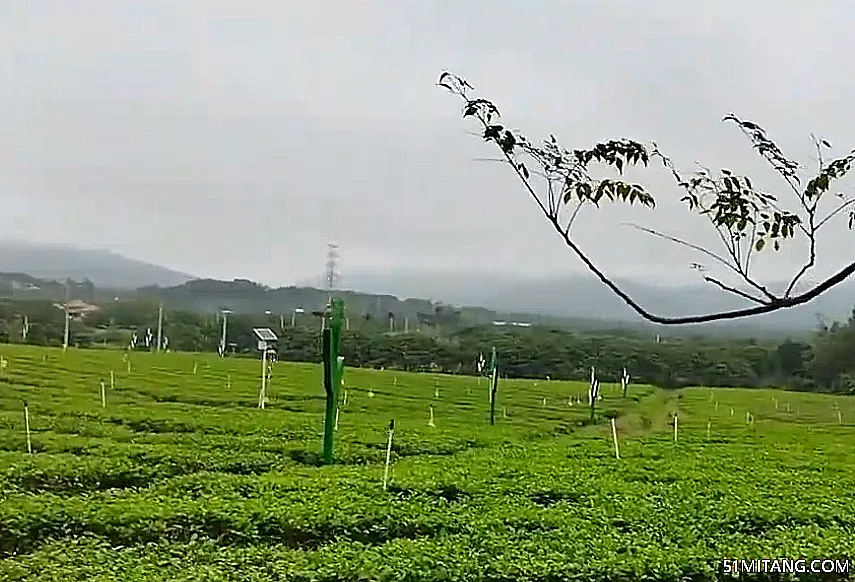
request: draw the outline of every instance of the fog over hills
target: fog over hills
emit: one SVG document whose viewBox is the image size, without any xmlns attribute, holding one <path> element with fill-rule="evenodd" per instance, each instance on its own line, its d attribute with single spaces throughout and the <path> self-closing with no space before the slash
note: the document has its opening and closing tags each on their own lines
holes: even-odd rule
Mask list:
<svg viewBox="0 0 855 582">
<path fill-rule="evenodd" d="M 385 292 L 401 297 L 416 296 L 446 301 L 456 304 L 482 306 L 494 310 L 623 321 L 643 321 L 640 317 L 600 282 L 591 276 L 559 277 L 552 279 L 522 279 L 509 274 L 445 272 L 423 273 L 397 271 L 383 274 L 373 273 L 348 274 L 345 286 L 365 292 Z M 722 291 L 711 285 L 695 284 L 659 287 L 635 281 L 616 280 L 620 286 L 649 311 L 664 316 L 696 315 L 750 306 L 745 300 Z M 742 327 L 761 327 L 765 329 L 810 329 L 818 327 L 818 319 L 846 319 L 855 304 L 855 281 L 847 281 L 806 305 L 728 323 Z"/>
<path fill-rule="evenodd" d="M 589 276 L 559 277 L 551 279 L 534 279 L 518 277 L 513 274 L 449 271 L 426 272 L 408 271 L 392 271 L 385 273 L 348 273 L 342 284 L 343 288 L 370 294 L 393 295 L 399 298 L 429 299 L 461 306 L 482 307 L 498 312 L 542 315 L 624 322 L 643 322 L 641 318 L 598 281 Z M 77 280 L 90 279 L 98 288 L 132 289 L 149 286 L 173 287 L 194 279 L 192 275 L 125 257 L 110 251 L 16 242 L 0 242 L 0 272 L 26 273 L 41 279 L 63 280 L 70 277 Z M 706 313 L 745 307 L 747 303 L 710 285 L 697 284 L 658 286 L 621 279 L 618 284 L 647 309 L 659 315 L 674 316 Z M 724 325 L 743 331 L 759 328 L 766 330 L 805 330 L 817 328 L 819 319 L 847 319 L 855 303 L 855 281 L 848 281 L 804 306 L 732 322 L 699 326 L 698 330 Z M 297 281 L 297 284 L 324 288 L 322 280 Z"/>
<path fill-rule="evenodd" d="M 40 279 L 61 281 L 70 278 L 77 280 L 89 279 L 97 288 L 134 289 L 142 286 L 151 285 L 168 286 L 179 285 L 193 278 L 191 275 L 141 261 L 128 258 L 108 250 L 74 248 L 69 246 L 41 244 L 17 241 L 0 241 L 0 272 L 13 273 L 24 273 Z"/>
</svg>

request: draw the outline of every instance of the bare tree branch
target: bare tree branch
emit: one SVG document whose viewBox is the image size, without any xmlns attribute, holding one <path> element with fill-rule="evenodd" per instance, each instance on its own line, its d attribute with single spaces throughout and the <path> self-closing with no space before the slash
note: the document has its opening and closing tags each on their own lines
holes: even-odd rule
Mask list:
<svg viewBox="0 0 855 582">
<path fill-rule="evenodd" d="M 701 253 L 711 258 L 731 270 L 736 270 L 735 266 L 724 258 L 717 254 L 709 250 L 702 247 L 670 235 L 665 234 L 650 228 L 632 223 L 624 223 L 625 225 L 663 239 L 686 247 Z"/>
<path fill-rule="evenodd" d="M 766 288 L 758 284 L 746 276 L 738 266 L 717 254 L 705 248 L 676 237 L 662 233 L 653 229 L 630 223 L 627 225 L 652 235 L 686 247 L 708 256 L 714 260 L 745 279 L 747 283 L 765 295 L 767 299 L 774 300 L 775 296 L 770 293 Z M 732 289 L 708 277 L 704 278 L 709 282 L 715 284 L 724 290 L 728 291 L 756 302 L 763 302 L 748 294 L 742 291 Z"/>
<path fill-rule="evenodd" d="M 855 204 L 855 199 L 848 199 L 842 203 L 818 223 L 816 227 L 817 230 L 826 224 L 828 221 L 847 208 Z"/>
<path fill-rule="evenodd" d="M 571 228 L 581 209 L 583 205 L 583 201 L 579 201 L 571 215 L 563 234 L 568 235 Z"/>
<path fill-rule="evenodd" d="M 718 280 L 705 275 L 704 280 L 717 286 L 721 289 L 744 298 L 755 303 L 762 305 L 766 305 L 768 303 L 763 299 L 758 298 L 748 293 L 727 285 Z"/>
</svg>

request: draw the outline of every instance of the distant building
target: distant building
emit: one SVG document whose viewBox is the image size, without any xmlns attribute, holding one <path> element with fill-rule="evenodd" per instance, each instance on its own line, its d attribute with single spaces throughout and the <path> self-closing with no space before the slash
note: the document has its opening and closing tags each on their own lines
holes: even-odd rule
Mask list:
<svg viewBox="0 0 855 582">
<path fill-rule="evenodd" d="M 93 304 L 89 304 L 81 300 L 74 299 L 65 304 L 55 303 L 54 307 L 63 310 L 67 309 L 71 319 L 79 320 L 84 318 L 89 314 L 100 310 L 99 306 Z"/>
</svg>

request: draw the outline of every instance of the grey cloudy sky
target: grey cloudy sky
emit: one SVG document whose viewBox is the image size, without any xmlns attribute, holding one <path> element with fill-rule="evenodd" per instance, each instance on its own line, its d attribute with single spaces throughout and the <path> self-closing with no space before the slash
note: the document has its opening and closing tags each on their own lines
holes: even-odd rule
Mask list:
<svg viewBox="0 0 855 582">
<path fill-rule="evenodd" d="M 571 147 L 620 135 L 658 142 L 684 169 L 698 161 L 758 173 L 767 188 L 784 189 L 755 159 L 744 137 L 719 121 L 729 111 L 764 124 L 785 149 L 808 163 L 813 152 L 808 133 L 817 131 L 844 152 L 855 145 L 855 68 L 850 30 L 855 9 L 845 1 L 764 0 L 703 2 L 612 0 L 465 1 L 379 0 L 298 2 L 278 0 L 6 0 L 0 3 L 0 184 L 4 237 L 105 248 L 203 276 L 253 278 L 271 284 L 286 284 L 321 272 L 328 240 L 342 244 L 342 274 L 405 267 L 462 269 L 491 261 L 496 269 L 511 260 L 521 275 L 579 271 L 580 265 L 561 245 L 504 166 L 473 160 L 492 153 L 479 139 L 467 134 L 455 99 L 434 85 L 439 72 L 447 68 L 462 75 L 500 106 L 508 122 L 535 137 L 553 131 Z M 630 219 L 702 242 L 714 240 L 676 201 L 680 193 L 656 169 L 642 175 L 661 201 L 656 212 L 622 208 L 585 212 L 575 232 L 599 263 L 623 276 L 686 275 L 691 255 L 619 224 Z M 852 236 L 841 227 L 825 238 L 824 271 L 851 257 Z M 779 276 L 802 255 L 795 251 L 768 258 L 759 267 L 765 276 Z"/>
</svg>

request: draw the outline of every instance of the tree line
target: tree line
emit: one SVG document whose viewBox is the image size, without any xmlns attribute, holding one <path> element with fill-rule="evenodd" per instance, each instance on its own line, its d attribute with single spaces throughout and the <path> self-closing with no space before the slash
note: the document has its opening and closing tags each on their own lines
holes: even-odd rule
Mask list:
<svg viewBox="0 0 855 582">
<path fill-rule="evenodd" d="M 500 358 L 502 374 L 512 378 L 542 378 L 587 380 L 594 365 L 602 382 L 617 382 L 624 367 L 635 381 L 673 389 L 692 385 L 757 387 L 778 386 L 801 390 L 855 393 L 855 309 L 848 320 L 827 325 L 809 337 L 781 341 L 711 337 L 669 338 L 662 340 L 640 333 L 582 333 L 537 326 L 526 328 L 501 328 L 493 326 L 473 326 L 444 331 L 431 328 L 390 332 L 386 321 L 354 320 L 342 334 L 342 353 L 350 366 L 475 375 L 479 354 L 487 357 L 494 346 Z M 98 347 L 128 349 L 132 335 L 137 334 L 136 350 L 154 349 L 154 342 L 146 345 L 145 338 L 156 334 L 158 307 L 155 302 L 119 301 L 102 305 L 101 310 L 70 322 L 70 345 L 82 348 Z M 227 352 L 236 356 L 258 356 L 253 327 L 270 327 L 279 335 L 278 358 L 286 361 L 320 362 L 320 320 L 308 312 L 288 320 L 277 315 L 230 314 L 227 321 Z M 5 302 L 0 305 L 0 342 L 62 346 L 65 320 L 63 311 L 48 301 Z M 223 323 L 221 314 L 171 310 L 164 313 L 162 335 L 168 339 L 168 350 L 214 353 L 220 346 Z"/>
</svg>

